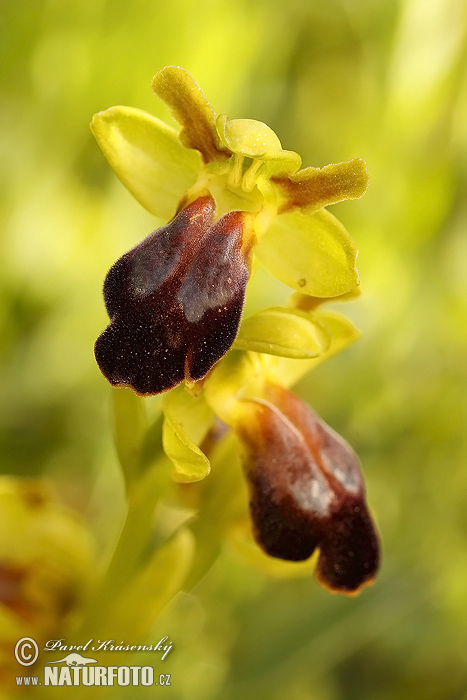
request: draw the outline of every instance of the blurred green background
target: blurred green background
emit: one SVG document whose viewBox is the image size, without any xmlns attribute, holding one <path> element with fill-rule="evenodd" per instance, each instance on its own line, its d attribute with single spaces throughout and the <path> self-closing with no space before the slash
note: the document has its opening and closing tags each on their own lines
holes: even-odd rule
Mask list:
<svg viewBox="0 0 467 700">
<path fill-rule="evenodd" d="M 180 595 L 160 625 L 176 644 L 170 660 L 174 686 L 164 692 L 174 699 L 389 700 L 395 698 L 463 700 L 467 699 L 467 186 L 467 6 L 464 0 L 204 0 L 132 0 L 2 0 L 0 11 L 0 261 L 0 463 L 3 474 L 52 476 L 64 499 L 83 514 L 103 547 L 114 534 L 122 495 L 109 424 L 109 389 L 93 360 L 92 344 L 107 322 L 100 289 L 108 267 L 158 224 L 136 203 L 115 178 L 87 128 L 93 113 L 116 104 L 132 104 L 171 122 L 167 109 L 150 93 L 150 77 L 165 64 L 181 64 L 193 74 L 217 112 L 263 120 L 279 134 L 284 148 L 300 151 L 305 165 L 320 166 L 357 157 L 367 159 L 371 188 L 362 200 L 332 207 L 357 241 L 363 298 L 338 310 L 348 314 L 364 333 L 355 345 L 316 370 L 297 390 L 360 453 L 367 482 L 368 498 L 382 535 L 384 563 L 376 585 L 354 600 L 325 594 L 310 578 L 275 582 L 248 568 L 227 550 L 192 595 Z M 264 300 L 277 300 L 284 292 L 271 282 L 263 290 Z"/>
</svg>

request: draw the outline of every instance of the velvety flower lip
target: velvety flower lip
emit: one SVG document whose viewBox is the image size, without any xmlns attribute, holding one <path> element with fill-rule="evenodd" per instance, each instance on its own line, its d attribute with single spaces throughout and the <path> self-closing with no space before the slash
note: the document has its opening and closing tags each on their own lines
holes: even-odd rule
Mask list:
<svg viewBox="0 0 467 700">
<path fill-rule="evenodd" d="M 195 381 L 202 378 L 230 347 L 236 335 L 241 316 L 249 273 L 249 259 L 251 240 L 244 233 L 246 228 L 245 215 L 238 211 L 229 212 L 215 222 L 215 201 L 207 193 L 188 205 L 168 224 L 153 232 L 112 266 L 104 282 L 104 300 L 111 322 L 95 343 L 95 354 L 99 367 L 110 383 L 116 386 L 129 386 L 142 395 L 156 394 L 174 387 L 185 379 Z"/>
<path fill-rule="evenodd" d="M 246 450 L 245 469 L 251 495 L 250 506 L 255 538 L 264 551 L 271 556 L 293 561 L 308 559 L 317 547 L 320 551 L 316 572 L 318 581 L 329 590 L 352 595 L 374 580 L 379 564 L 379 541 L 365 502 L 365 491 L 357 457 L 347 443 L 328 426 L 307 406 L 285 389 L 269 385 L 266 398 L 245 401 L 236 429 Z"/>
</svg>

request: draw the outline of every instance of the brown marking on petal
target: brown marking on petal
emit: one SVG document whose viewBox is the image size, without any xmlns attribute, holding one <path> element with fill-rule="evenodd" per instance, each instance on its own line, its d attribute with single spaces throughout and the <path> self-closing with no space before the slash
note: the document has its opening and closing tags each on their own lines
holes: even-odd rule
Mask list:
<svg viewBox="0 0 467 700">
<path fill-rule="evenodd" d="M 297 561 L 308 558 L 318 545 L 320 552 L 316 577 L 325 586 L 334 591 L 351 595 L 373 580 L 379 565 L 379 541 L 365 502 L 364 486 L 357 457 L 346 442 L 294 395 L 280 387 L 269 386 L 265 392 L 269 401 L 255 400 L 246 401 L 244 411 L 236 428 L 246 449 L 245 470 L 250 489 L 250 507 L 256 541 L 271 556 Z"/>
<path fill-rule="evenodd" d="M 167 66 L 155 75 L 152 82 L 152 89 L 170 108 L 174 117 L 183 126 L 180 136 L 181 143 L 187 147 L 197 149 L 201 154 L 205 163 L 215 160 L 227 160 L 232 154 L 222 148 L 218 138 L 213 111 L 211 106 L 190 74 L 185 70 L 177 66 Z"/>
<path fill-rule="evenodd" d="M 347 162 L 329 165 L 322 168 L 306 168 L 287 178 L 273 178 L 273 182 L 279 189 L 285 200 L 279 208 L 279 214 L 284 213 L 294 208 L 301 208 L 312 207 L 317 209 L 348 199 L 358 198 L 364 195 L 368 185 L 368 178 L 365 162 L 361 159 L 355 159 Z"/>
<path fill-rule="evenodd" d="M 231 346 L 238 330 L 248 278 L 248 266 L 242 251 L 244 220 L 242 212 L 231 212 L 213 224 L 215 204 L 211 196 L 202 196 L 181 211 L 170 224 L 156 231 L 117 261 L 108 273 L 104 286 L 104 298 L 111 322 L 95 343 L 95 355 L 101 371 L 114 386 L 129 386 L 142 395 L 156 394 L 174 387 L 184 379 L 195 381 L 202 378 Z"/>
</svg>

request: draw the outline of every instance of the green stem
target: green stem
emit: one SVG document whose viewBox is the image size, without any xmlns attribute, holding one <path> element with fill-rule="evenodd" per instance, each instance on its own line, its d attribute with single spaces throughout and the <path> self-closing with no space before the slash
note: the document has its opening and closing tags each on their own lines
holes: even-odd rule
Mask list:
<svg viewBox="0 0 467 700">
<path fill-rule="evenodd" d="M 78 633 L 81 638 L 93 632 L 103 633 L 107 622 L 112 616 L 112 609 L 119 596 L 133 576 L 143 556 L 153 532 L 153 515 L 161 492 L 160 485 L 161 477 L 159 464 L 155 464 L 137 483 L 129 493 L 127 513 L 110 562 L 87 609 Z"/>
</svg>

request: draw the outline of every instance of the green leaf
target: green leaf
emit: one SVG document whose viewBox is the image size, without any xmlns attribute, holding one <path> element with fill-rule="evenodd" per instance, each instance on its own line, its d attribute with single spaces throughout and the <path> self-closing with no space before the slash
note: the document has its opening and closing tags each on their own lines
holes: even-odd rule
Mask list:
<svg viewBox="0 0 467 700">
<path fill-rule="evenodd" d="M 117 106 L 95 114 L 91 123 L 91 129 L 101 149 L 120 180 L 146 209 L 156 216 L 168 220 L 174 216 L 179 201 L 188 188 L 194 184 L 201 166 L 201 160 L 199 154 L 182 146 L 175 130 L 156 118 L 136 108 Z"/>
<path fill-rule="evenodd" d="M 174 478 L 179 481 L 184 482 L 198 481 L 205 478 L 210 472 L 210 462 L 198 446 L 206 435 L 213 421 L 214 414 L 202 397 L 196 397 L 192 395 L 185 389 L 184 385 L 181 385 L 164 396 L 164 412 L 165 416 L 162 435 L 164 451 L 174 465 L 175 471 Z"/>
<path fill-rule="evenodd" d="M 286 308 L 277 307 L 264 310 L 243 321 L 234 345 L 235 348 L 299 359 L 307 359 L 318 356 L 329 347 L 330 339 L 323 327 L 308 313 Z"/>
<path fill-rule="evenodd" d="M 143 399 L 128 388 L 119 388 L 112 391 L 112 401 L 114 425 L 114 439 L 118 456 L 127 484 L 131 483 L 139 475 L 142 443 L 147 429 L 147 418 Z"/>
<path fill-rule="evenodd" d="M 275 276 L 284 283 L 296 290 L 309 295 L 320 297 L 331 297 L 346 293 L 355 287 L 359 282 L 356 266 L 357 249 L 345 228 L 333 215 L 323 209 L 311 215 L 296 210 L 277 216 L 255 250 L 256 255 L 265 267 Z"/>
<path fill-rule="evenodd" d="M 163 419 L 164 417 L 161 411 L 148 426 L 141 445 L 140 458 L 140 463 L 143 470 L 157 463 L 163 453 L 162 448 L 162 435 Z"/>
<path fill-rule="evenodd" d="M 175 534 L 165 545 L 155 551 L 142 569 L 135 575 L 119 600 L 119 604 L 113 609 L 112 624 L 112 630 L 118 630 L 119 637 L 138 638 L 144 639 L 150 631 L 162 610 L 182 588 L 190 567 L 195 549 L 193 536 L 189 530 L 183 529 Z"/>
<path fill-rule="evenodd" d="M 243 477 L 237 439 L 230 430 L 213 447 L 211 454 L 212 472 L 209 478 L 199 485 L 197 492 L 199 496 L 199 515 L 190 527 L 196 539 L 197 545 L 191 572 L 185 586 L 189 591 L 211 567 L 220 552 L 221 546 L 227 534 L 234 523 L 248 521 L 248 514 L 247 510 L 248 498 L 246 483 Z"/>
</svg>

